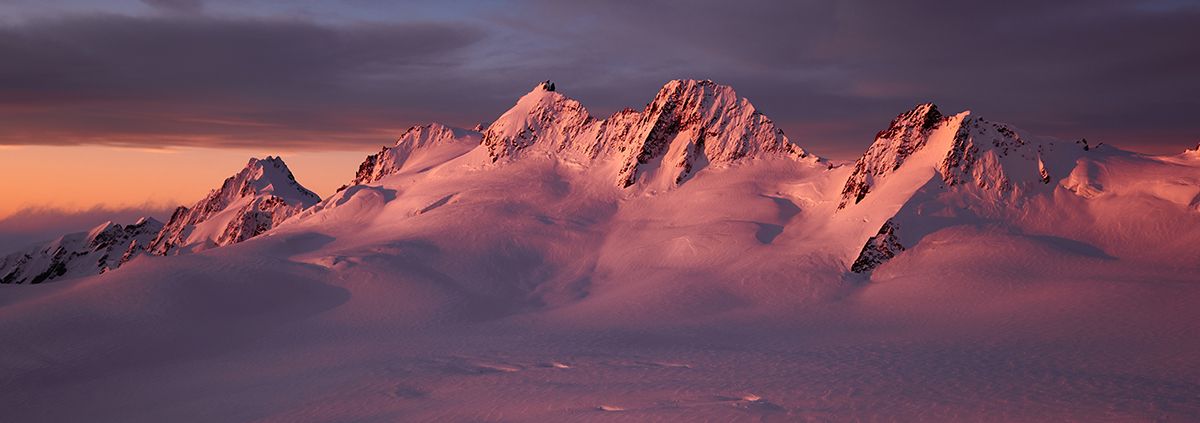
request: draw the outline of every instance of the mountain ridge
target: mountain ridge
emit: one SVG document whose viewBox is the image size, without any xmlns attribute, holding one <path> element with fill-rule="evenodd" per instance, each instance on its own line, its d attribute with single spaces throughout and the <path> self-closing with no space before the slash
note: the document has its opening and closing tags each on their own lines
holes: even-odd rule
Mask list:
<svg viewBox="0 0 1200 423">
<path fill-rule="evenodd" d="M 200 250 L 244 241 L 270 229 L 292 215 L 320 201 L 318 196 L 298 183 L 288 167 L 280 157 L 268 156 L 264 159 L 251 158 L 242 170 L 225 180 L 219 188 L 214 189 L 204 198 L 190 207 L 179 206 L 162 230 L 151 242 L 148 251 L 155 255 L 176 254 L 180 248 Z M 217 226 L 210 223 L 223 214 L 224 218 Z"/>
<path fill-rule="evenodd" d="M 922 103 L 896 116 L 852 166 L 837 166 L 805 151 L 731 88 L 708 80 L 672 80 L 642 109 L 625 108 L 604 119 L 594 119 L 582 104 L 562 94 L 551 80 L 540 83 L 493 123 L 470 130 L 434 123 L 410 127 L 390 146 L 366 157 L 351 181 L 325 200 L 300 185 L 280 158 L 251 159 L 244 168 L 191 207 L 180 207 L 151 239 L 136 241 L 109 270 L 142 254 L 171 255 L 196 252 L 250 240 L 292 221 L 308 226 L 347 212 L 358 225 L 397 225 L 430 212 L 449 213 L 468 203 L 509 213 L 532 206 L 516 203 L 536 193 L 513 191 L 509 197 L 479 201 L 479 192 L 529 187 L 548 189 L 554 203 L 576 194 L 601 211 L 648 207 L 652 198 L 680 190 L 676 200 L 699 207 L 722 206 L 720 200 L 703 196 L 723 174 L 753 174 L 758 167 L 769 180 L 741 182 L 783 209 L 776 218 L 743 221 L 718 214 L 703 214 L 721 225 L 757 224 L 756 238 L 767 245 L 824 237 L 828 252 L 846 273 L 869 273 L 913 247 L 926 235 L 956 222 L 1013 220 L 1030 204 L 1047 207 L 1061 189 L 1081 199 L 1110 199 L 1110 193 L 1133 189 L 1108 180 L 1113 164 L 1135 161 L 1136 155 L 1109 146 L 1053 141 L 1030 136 L 1010 125 L 989 121 L 968 111 L 947 115 L 932 103 Z M 1200 194 L 1185 184 L 1156 191 L 1134 190 L 1200 212 Z M 1187 164 L 1198 154 L 1191 150 L 1171 159 Z M 629 211 L 600 219 L 621 219 Z M 694 178 L 704 179 L 689 189 Z"/>
</svg>

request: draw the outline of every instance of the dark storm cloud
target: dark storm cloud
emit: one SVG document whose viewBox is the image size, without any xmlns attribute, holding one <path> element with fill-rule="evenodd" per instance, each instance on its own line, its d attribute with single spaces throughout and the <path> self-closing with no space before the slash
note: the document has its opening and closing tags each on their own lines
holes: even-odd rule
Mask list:
<svg viewBox="0 0 1200 423">
<path fill-rule="evenodd" d="M 204 4 L 202 0 L 142 0 L 143 3 L 153 8 L 172 13 L 197 13 L 203 10 Z"/>
<path fill-rule="evenodd" d="M 1036 132 L 1065 137 L 1085 137 L 1169 152 L 1194 143 L 1200 133 L 1196 118 L 1200 105 L 1200 45 L 1200 10 L 1193 3 L 1171 2 L 1082 1 L 944 2 L 907 0 L 886 2 L 824 1 L 767 3 L 695 2 L 647 2 L 588 5 L 566 2 L 547 2 L 528 9 L 541 14 L 517 13 L 515 27 L 548 21 L 567 22 L 547 36 L 571 39 L 559 53 L 559 64 L 587 73 L 605 63 L 616 63 L 629 70 L 616 74 L 642 89 L 674 77 L 708 77 L 730 84 L 785 127 L 791 136 L 821 151 L 858 152 L 891 117 L 916 103 L 931 100 L 952 111 L 969 108 L 997 120 L 1008 121 Z M 599 86 L 587 95 L 597 103 L 629 102 L 628 93 Z"/>
<path fill-rule="evenodd" d="M 301 20 L 227 19 L 214 17 L 89 15 L 34 21 L 0 29 L 0 56 L 10 59 L 0 62 L 0 127 L 6 128 L 0 136 L 6 143 L 156 143 L 253 144 L 323 142 L 365 134 L 379 136 L 371 130 L 392 124 L 410 106 L 420 115 L 418 102 L 403 96 L 423 93 L 428 83 L 442 83 L 440 72 L 458 66 L 460 52 L 482 38 L 481 31 L 470 27 L 438 23 L 323 25 Z"/>
<path fill-rule="evenodd" d="M 334 24 L 292 19 L 243 19 L 224 2 L 205 2 L 202 15 L 163 14 L 150 17 L 86 16 L 28 22 L 0 30 L 0 55 L 22 58 L 0 64 L 0 142 L 242 145 L 302 147 L 342 143 L 376 146 L 410 124 L 436 119 L 463 126 L 496 118 L 536 81 L 556 78 L 561 91 L 584 102 L 597 115 L 645 104 L 665 81 L 677 78 L 709 78 L 731 85 L 784 127 L 790 136 L 816 152 L 845 158 L 861 151 L 891 117 L 921 101 L 936 101 L 948 111 L 967 109 L 1041 134 L 1095 139 L 1150 151 L 1174 151 L 1193 144 L 1200 133 L 1195 117 L 1200 108 L 1200 9 L 1195 3 L 1175 1 L 1081 1 L 939 2 L 918 0 L 742 2 L 699 1 L 459 3 L 441 10 L 439 22 L 420 22 L 385 3 L 357 0 L 341 3 L 347 11 L 378 10 L 378 23 L 348 22 Z M 326 9 L 297 15 L 322 16 L 333 3 L 320 3 Z M 418 9 L 429 13 L 437 4 L 429 3 Z"/>
</svg>

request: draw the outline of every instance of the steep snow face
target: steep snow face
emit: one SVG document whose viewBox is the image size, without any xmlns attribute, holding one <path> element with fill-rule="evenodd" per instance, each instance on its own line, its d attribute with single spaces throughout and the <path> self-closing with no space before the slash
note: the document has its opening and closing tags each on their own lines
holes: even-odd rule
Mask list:
<svg viewBox="0 0 1200 423">
<path fill-rule="evenodd" d="M 553 151 L 561 150 L 569 147 L 595 121 L 578 101 L 566 97 L 554 91 L 553 82 L 547 81 L 536 85 L 533 90 L 519 99 L 517 103 L 489 126 L 483 134 L 482 144 L 486 147 L 490 158 L 494 162 L 515 157 L 522 151 L 537 143 Z"/>
<path fill-rule="evenodd" d="M 617 186 L 631 187 L 639 180 L 662 181 L 660 185 L 680 185 L 702 168 L 711 164 L 727 164 L 750 158 L 810 158 L 805 151 L 790 141 L 770 119 L 757 111 L 747 99 L 739 97 L 733 89 L 707 80 L 675 80 L 667 83 L 643 110 L 624 109 L 603 120 L 595 120 L 579 103 L 552 90 L 553 84 L 548 81 L 537 86 L 484 132 L 483 143 L 493 161 L 515 157 L 520 152 L 533 148 L 557 156 L 583 162 L 615 162 Z"/>
<path fill-rule="evenodd" d="M 225 180 L 221 187 L 212 191 L 203 199 L 190 208 L 178 207 L 164 228 L 151 242 L 149 253 L 158 255 L 177 254 L 181 252 L 194 251 L 240 242 L 258 235 L 276 226 L 284 220 L 300 211 L 317 203 L 321 198 L 298 183 L 281 158 L 269 156 L 261 160 L 252 158 L 243 170 Z"/>
<path fill-rule="evenodd" d="M 378 153 L 368 156 L 360 166 L 353 181 L 342 189 L 353 185 L 373 183 L 384 177 L 407 170 L 420 171 L 431 165 L 446 161 L 465 153 L 479 144 L 482 134 L 476 131 L 453 128 L 437 123 L 431 123 L 426 125 L 410 127 L 392 147 L 385 147 Z"/>
<path fill-rule="evenodd" d="M 65 235 L 47 244 L 14 253 L 0 259 L 0 283 L 33 284 L 60 279 L 100 274 L 116 268 L 130 259 L 142 253 L 151 240 L 163 227 L 162 223 L 147 216 L 130 225 L 123 225 L 107 222 L 89 231 Z"/>
</svg>

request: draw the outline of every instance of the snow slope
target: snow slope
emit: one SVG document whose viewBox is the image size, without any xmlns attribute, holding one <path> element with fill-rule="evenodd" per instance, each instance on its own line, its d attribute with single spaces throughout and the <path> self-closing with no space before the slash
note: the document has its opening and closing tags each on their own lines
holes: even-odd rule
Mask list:
<svg viewBox="0 0 1200 423">
<path fill-rule="evenodd" d="M 479 134 L 434 124 L 410 129 L 395 145 L 367 158 L 352 184 L 242 243 L 133 260 L 115 272 L 30 287 L 8 287 L 0 301 L 1 420 L 26 421 L 760 421 L 892 420 L 911 421 L 1128 421 L 1200 419 L 1200 343 L 1194 322 L 1200 317 L 1200 217 L 1200 156 L 1193 152 L 1163 158 L 1039 138 L 966 112 L 945 116 L 929 103 L 899 116 L 855 165 L 837 166 L 803 152 L 729 88 L 706 81 L 672 81 L 641 111 L 628 109 L 598 121 L 547 81 Z"/>
</svg>

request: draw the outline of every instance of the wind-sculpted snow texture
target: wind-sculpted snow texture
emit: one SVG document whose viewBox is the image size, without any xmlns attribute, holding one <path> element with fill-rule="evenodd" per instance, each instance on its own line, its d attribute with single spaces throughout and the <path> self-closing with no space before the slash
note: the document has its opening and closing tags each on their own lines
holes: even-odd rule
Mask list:
<svg viewBox="0 0 1200 423">
<path fill-rule="evenodd" d="M 929 103 L 899 115 L 854 163 L 837 163 L 808 154 L 730 88 L 708 81 L 679 80 L 667 83 L 646 106 L 595 119 L 559 85 L 544 81 L 480 133 L 433 124 L 410 128 L 393 144 L 366 158 L 348 185 L 322 200 L 300 186 L 279 159 L 256 160 L 192 208 L 182 208 L 157 236 L 151 223 L 79 234 L 5 258 L 2 276 L 24 284 L 58 269 L 55 257 L 74 257 L 52 284 L 3 287 L 0 298 L 1 421 L 686 421 L 1200 421 L 1200 337 L 1195 336 L 1200 296 L 1200 149 L 1169 156 L 1147 156 L 1100 144 L 1042 138 L 967 112 L 945 114 Z"/>
</svg>

